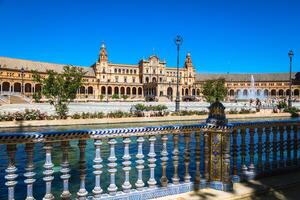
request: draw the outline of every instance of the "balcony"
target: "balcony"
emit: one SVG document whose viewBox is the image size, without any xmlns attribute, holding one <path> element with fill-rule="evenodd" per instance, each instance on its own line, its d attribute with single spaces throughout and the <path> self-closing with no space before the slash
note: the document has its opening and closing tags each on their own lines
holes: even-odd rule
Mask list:
<svg viewBox="0 0 300 200">
<path fill-rule="evenodd" d="M 0 133 L 0 154 L 2 159 L 0 167 L 0 199 L 39 199 L 43 197 L 47 200 L 56 198 L 67 199 L 148 199 L 188 192 L 194 189 L 211 188 L 226 191 L 232 191 L 234 183 L 263 177 L 299 168 L 299 126 L 300 120 L 281 120 L 277 121 L 243 122 L 220 125 L 199 124 L 109 129 L 53 131 L 38 132 Z"/>
</svg>

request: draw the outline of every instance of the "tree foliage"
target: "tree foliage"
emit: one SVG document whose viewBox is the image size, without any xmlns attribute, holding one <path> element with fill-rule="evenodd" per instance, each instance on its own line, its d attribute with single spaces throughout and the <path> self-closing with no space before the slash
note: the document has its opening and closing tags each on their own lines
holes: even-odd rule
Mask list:
<svg viewBox="0 0 300 200">
<path fill-rule="evenodd" d="M 224 78 L 220 78 L 220 79 L 207 80 L 204 84 L 203 86 L 202 93 L 207 102 L 211 103 L 213 102 L 218 98 L 221 102 L 226 97 L 227 93 L 227 89 L 225 86 L 225 80 Z"/>
<path fill-rule="evenodd" d="M 33 80 L 38 83 L 42 84 L 42 94 L 48 99 L 50 104 L 54 106 L 56 112 L 60 118 L 64 118 L 67 116 L 69 103 L 76 98 L 77 91 L 82 84 L 84 74 L 83 70 L 75 67 L 69 66 L 65 66 L 62 73 L 58 73 L 52 70 L 47 70 L 47 77 L 42 77 L 37 71 L 33 71 Z"/>
</svg>

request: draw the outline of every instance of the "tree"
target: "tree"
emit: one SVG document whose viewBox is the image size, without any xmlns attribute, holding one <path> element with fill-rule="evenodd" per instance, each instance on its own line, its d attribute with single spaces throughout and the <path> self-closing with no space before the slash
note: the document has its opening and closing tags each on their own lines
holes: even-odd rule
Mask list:
<svg viewBox="0 0 300 200">
<path fill-rule="evenodd" d="M 56 112 L 61 119 L 66 118 L 68 111 L 68 106 L 70 102 L 76 98 L 77 89 L 78 90 L 82 84 L 84 73 L 82 69 L 70 66 L 64 66 L 62 73 L 58 73 L 52 70 L 47 70 L 47 77 L 42 77 L 37 71 L 33 71 L 33 80 L 38 83 L 42 84 L 42 89 L 41 93 L 48 99 L 50 104 L 54 106 Z"/>
<path fill-rule="evenodd" d="M 204 83 L 202 91 L 202 93 L 207 102 L 211 103 L 215 101 L 218 98 L 221 102 L 226 97 L 227 93 L 227 89 L 225 86 L 225 79 L 223 78 L 219 78 L 221 79 L 208 80 Z"/>
</svg>

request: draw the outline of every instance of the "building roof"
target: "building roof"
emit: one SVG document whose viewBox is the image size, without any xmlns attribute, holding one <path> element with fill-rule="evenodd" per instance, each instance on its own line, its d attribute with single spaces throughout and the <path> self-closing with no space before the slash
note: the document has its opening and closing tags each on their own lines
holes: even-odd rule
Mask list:
<svg viewBox="0 0 300 200">
<path fill-rule="evenodd" d="M 0 68 L 4 68 L 16 70 L 21 70 L 22 66 L 26 72 L 27 71 L 35 70 L 42 73 L 46 73 L 47 70 L 53 70 L 59 73 L 63 72 L 63 67 L 67 65 L 68 64 L 59 64 L 43 62 L 35 61 L 20 59 L 11 58 L 5 57 L 1 57 L 0 55 Z M 78 67 L 83 69 L 84 72 L 86 72 L 86 76 L 95 76 L 95 72 L 94 72 L 93 68 L 89 67 L 79 66 L 75 66 L 73 67 Z"/>
<path fill-rule="evenodd" d="M 199 81 L 199 82 L 208 80 L 221 78 L 225 78 L 225 80 L 229 82 L 231 81 L 244 82 L 242 81 L 248 82 L 246 81 L 251 81 L 251 76 L 253 75 L 254 80 L 257 81 L 289 81 L 289 73 L 254 73 L 252 74 L 197 74 L 196 77 L 196 82 Z M 294 71 L 292 74 L 292 78 L 294 79 L 296 74 Z"/>
</svg>

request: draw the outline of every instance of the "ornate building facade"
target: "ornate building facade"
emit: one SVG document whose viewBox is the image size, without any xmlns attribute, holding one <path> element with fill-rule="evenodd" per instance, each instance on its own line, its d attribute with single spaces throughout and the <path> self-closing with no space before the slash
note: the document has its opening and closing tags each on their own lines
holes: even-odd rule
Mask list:
<svg viewBox="0 0 300 200">
<path fill-rule="evenodd" d="M 176 96 L 177 67 L 167 67 L 166 61 L 162 61 L 155 55 L 151 56 L 146 60 L 142 59 L 135 65 L 121 64 L 117 64 L 109 62 L 106 47 L 102 44 L 97 62 L 88 67 L 80 66 L 73 66 L 82 68 L 86 73 L 84 79 L 84 85 L 78 90 L 77 101 L 110 101 L 113 99 L 125 99 L 128 101 L 142 101 L 146 99 L 154 99 L 160 101 L 174 101 Z M 47 70 L 53 70 L 58 72 L 62 72 L 65 65 L 17 59 L 4 57 L 0 57 L 0 91 L 1 95 L 23 94 L 30 99 L 34 92 L 40 91 L 42 86 L 33 82 L 32 77 L 32 70 L 36 70 L 43 76 L 47 76 Z M 205 80 L 220 78 L 225 78 L 228 91 L 228 99 L 235 99 L 239 94 L 248 95 L 251 84 L 251 74 L 197 74 L 193 65 L 190 53 L 187 53 L 183 67 L 179 68 L 179 83 L 180 95 L 182 100 L 202 100 L 201 89 Z M 284 97 L 289 95 L 289 73 L 274 73 L 272 74 L 253 74 L 257 93 L 262 94 L 266 97 Z M 299 84 L 296 84 L 300 78 L 299 74 L 293 73 L 292 97 L 299 98 Z"/>
</svg>

